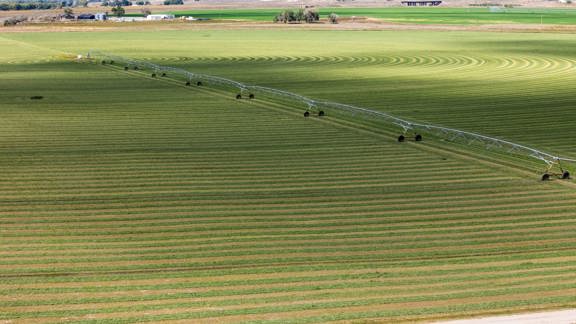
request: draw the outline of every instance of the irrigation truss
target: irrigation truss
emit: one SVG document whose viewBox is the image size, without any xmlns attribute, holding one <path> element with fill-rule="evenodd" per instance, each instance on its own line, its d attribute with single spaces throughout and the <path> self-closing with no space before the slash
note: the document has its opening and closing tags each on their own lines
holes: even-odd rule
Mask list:
<svg viewBox="0 0 576 324">
<path fill-rule="evenodd" d="M 393 125 L 402 129 L 404 134 L 409 132 L 429 134 L 440 138 L 449 141 L 479 146 L 489 150 L 497 150 L 520 156 L 539 160 L 545 163 L 547 167 L 546 174 L 555 166 L 559 166 L 563 173 L 561 163 L 575 163 L 576 159 L 572 159 L 554 155 L 534 148 L 501 139 L 461 130 L 430 124 L 416 122 L 394 116 L 386 113 L 352 105 L 314 99 L 286 91 L 267 87 L 246 84 L 225 78 L 193 72 L 178 68 L 160 65 L 145 61 L 138 60 L 96 51 L 90 51 L 86 57 L 92 60 L 99 60 L 104 64 L 114 64 L 123 65 L 125 69 L 144 70 L 151 72 L 153 76 L 178 76 L 185 79 L 187 85 L 196 84 L 238 93 L 237 98 L 247 95 L 251 98 L 256 97 L 274 102 L 279 102 L 304 109 L 307 111 L 343 113 Z"/>
</svg>

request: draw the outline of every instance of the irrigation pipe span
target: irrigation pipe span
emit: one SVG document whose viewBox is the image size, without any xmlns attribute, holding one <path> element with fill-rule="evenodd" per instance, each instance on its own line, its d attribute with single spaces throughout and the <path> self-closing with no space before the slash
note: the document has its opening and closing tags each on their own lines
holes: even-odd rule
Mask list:
<svg viewBox="0 0 576 324">
<path fill-rule="evenodd" d="M 351 105 L 313 99 L 297 94 L 282 90 L 260 86 L 251 85 L 220 77 L 187 71 L 183 69 L 155 64 L 146 61 L 142 61 L 97 51 L 90 51 L 86 57 L 91 60 L 101 60 L 101 64 L 119 64 L 124 65 L 125 69 L 139 69 L 150 70 L 154 76 L 159 75 L 174 74 L 185 78 L 189 86 L 193 81 L 198 85 L 206 85 L 230 91 L 239 91 L 239 97 L 248 93 L 252 97 L 256 95 L 276 101 L 286 101 L 293 105 L 296 104 L 301 105 L 304 109 L 316 111 L 335 110 L 354 115 L 360 115 L 393 124 L 403 129 L 404 133 L 410 131 L 428 133 L 452 141 L 462 141 L 469 145 L 478 144 L 487 149 L 499 149 L 511 153 L 536 159 L 544 162 L 549 170 L 556 165 L 560 166 L 560 162 L 575 163 L 576 159 L 572 159 L 554 155 L 534 148 L 504 140 L 471 132 L 429 124 L 421 123 L 401 118 L 382 112 Z"/>
</svg>

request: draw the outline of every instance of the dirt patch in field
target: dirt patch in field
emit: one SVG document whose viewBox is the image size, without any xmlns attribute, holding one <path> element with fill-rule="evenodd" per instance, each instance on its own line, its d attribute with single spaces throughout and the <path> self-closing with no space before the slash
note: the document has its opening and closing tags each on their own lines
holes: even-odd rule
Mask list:
<svg viewBox="0 0 576 324">
<path fill-rule="evenodd" d="M 440 324 L 485 324 L 494 323 L 525 324 L 550 323 L 562 324 L 576 323 L 576 309 L 569 309 L 571 310 L 566 310 L 547 312 L 543 312 L 523 314 L 499 316 L 480 318 L 469 319 L 441 322 L 437 322 Z"/>
</svg>

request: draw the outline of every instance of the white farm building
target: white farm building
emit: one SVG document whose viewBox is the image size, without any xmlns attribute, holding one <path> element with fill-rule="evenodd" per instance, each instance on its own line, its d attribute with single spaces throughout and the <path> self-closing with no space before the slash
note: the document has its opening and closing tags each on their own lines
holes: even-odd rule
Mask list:
<svg viewBox="0 0 576 324">
<path fill-rule="evenodd" d="M 172 14 L 151 14 L 153 15 L 148 15 L 146 18 L 146 20 L 168 20 L 175 19 L 175 16 Z"/>
</svg>

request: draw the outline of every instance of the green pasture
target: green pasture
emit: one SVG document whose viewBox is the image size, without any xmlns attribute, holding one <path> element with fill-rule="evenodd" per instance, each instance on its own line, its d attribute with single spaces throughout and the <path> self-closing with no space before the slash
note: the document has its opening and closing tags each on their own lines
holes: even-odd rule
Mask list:
<svg viewBox="0 0 576 324">
<path fill-rule="evenodd" d="M 496 9 L 486 8 L 447 8 L 443 7 L 423 8 L 393 7 L 389 8 L 319 8 L 321 18 L 325 18 L 331 13 L 337 13 L 341 18 L 363 17 L 376 18 L 392 22 L 426 24 L 452 24 L 459 25 L 484 24 L 576 24 L 576 10 L 572 9 L 522 8 L 500 8 Z M 173 11 L 176 16 L 193 16 L 199 18 L 203 18 L 223 20 L 231 20 L 272 21 L 273 17 L 285 9 L 279 8 L 277 9 L 229 9 L 207 10 Z"/>
<path fill-rule="evenodd" d="M 149 71 L 124 71 L 123 67 L 75 62 L 69 57 L 95 49 L 336 101 L 377 109 L 405 117 L 494 135 L 574 157 L 576 151 L 573 144 L 576 97 L 572 35 L 393 32 L 201 31 L 34 33 L 3 34 L 0 38 L 0 207 L 0 321 L 56 323 L 132 323 L 172 321 L 238 323 L 319 323 L 331 321 L 370 321 L 409 322 L 576 307 L 575 192 L 571 182 L 540 182 L 537 168 L 530 174 L 504 164 L 488 164 L 482 152 L 424 137 L 424 143 L 396 143 L 397 128 L 344 121 L 331 116 L 302 118 L 302 110 L 262 101 L 234 100 L 234 94 L 194 87 L 166 78 L 151 78 Z"/>
</svg>

